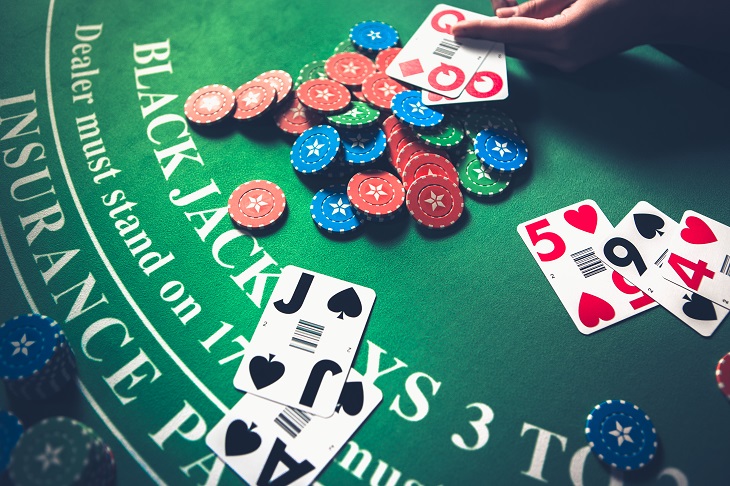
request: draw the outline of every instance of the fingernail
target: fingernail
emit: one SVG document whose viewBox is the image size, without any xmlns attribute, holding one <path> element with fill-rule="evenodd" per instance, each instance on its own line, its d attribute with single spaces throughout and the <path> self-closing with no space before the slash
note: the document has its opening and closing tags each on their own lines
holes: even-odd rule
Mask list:
<svg viewBox="0 0 730 486">
<path fill-rule="evenodd" d="M 496 10 L 495 13 L 498 18 L 506 18 L 511 17 L 515 15 L 517 11 L 517 7 L 503 7 Z"/>
</svg>

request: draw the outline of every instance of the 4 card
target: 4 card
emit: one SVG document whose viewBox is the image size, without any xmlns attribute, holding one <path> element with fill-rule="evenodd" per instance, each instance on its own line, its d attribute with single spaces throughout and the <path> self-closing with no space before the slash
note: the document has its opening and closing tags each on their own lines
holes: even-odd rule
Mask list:
<svg viewBox="0 0 730 486">
<path fill-rule="evenodd" d="M 730 227 L 716 221 L 708 217 L 692 211 L 686 211 L 680 223 L 679 231 L 675 233 L 668 243 L 668 252 L 662 268 L 662 275 L 667 279 L 704 297 L 724 307 L 730 308 Z"/>
<path fill-rule="evenodd" d="M 586 200 L 524 223 L 517 228 L 520 235 L 581 333 L 591 334 L 657 305 L 653 300 L 605 264 L 598 256 L 593 245 L 613 229 L 610 223 L 596 203 L 591 200 Z"/>
<path fill-rule="evenodd" d="M 371 289 L 293 266 L 287 266 L 283 270 L 234 379 L 234 386 L 243 391 L 323 417 L 331 416 L 335 409 L 375 300 L 375 292 Z"/>
<path fill-rule="evenodd" d="M 640 201 L 629 213 L 597 247 L 598 255 L 617 271 L 677 317 L 703 336 L 710 336 L 729 312 L 700 295 L 689 291 L 663 278 L 659 264 L 664 260 L 668 243 L 679 229 L 679 225 L 666 215 L 645 201 Z"/>
<path fill-rule="evenodd" d="M 373 411 L 382 400 L 383 394 L 374 384 L 364 381 L 362 376 L 355 370 L 350 370 L 335 413 L 331 418 L 323 418 L 282 404 L 274 403 L 251 394 L 246 394 L 207 435 L 206 444 L 230 467 L 249 484 L 262 485 L 310 485 Z"/>
<path fill-rule="evenodd" d="M 455 39 L 451 32 L 452 25 L 462 20 L 483 19 L 484 15 L 442 4 L 438 4 L 413 36 L 393 60 L 386 70 L 386 74 L 391 77 L 430 91 L 452 98 L 459 96 L 482 64 L 489 53 L 498 44 L 491 41 L 475 39 Z"/>
</svg>

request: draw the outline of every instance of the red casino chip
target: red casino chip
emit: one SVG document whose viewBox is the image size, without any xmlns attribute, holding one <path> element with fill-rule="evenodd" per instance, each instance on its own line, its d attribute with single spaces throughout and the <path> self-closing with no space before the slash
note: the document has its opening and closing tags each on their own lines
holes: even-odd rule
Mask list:
<svg viewBox="0 0 730 486">
<path fill-rule="evenodd" d="M 361 90 L 360 90 L 356 88 L 355 89 L 351 89 L 351 95 L 359 101 L 364 102 L 362 103 L 367 103 L 367 101 L 363 94 Z"/>
<path fill-rule="evenodd" d="M 256 77 L 253 81 L 262 81 L 271 85 L 276 90 L 276 105 L 279 106 L 286 100 L 287 100 L 292 91 L 293 83 L 291 75 L 285 71 L 281 70 L 272 70 L 263 73 Z"/>
<path fill-rule="evenodd" d="M 264 81 L 252 80 L 242 85 L 234 92 L 236 99 L 236 109 L 233 115 L 235 119 L 244 121 L 254 119 L 264 114 L 267 110 L 273 106 L 276 101 L 277 93 L 274 87 L 270 84 Z"/>
<path fill-rule="evenodd" d="M 263 180 L 254 180 L 242 184 L 234 190 L 229 199 L 228 212 L 233 221 L 240 226 L 250 229 L 262 228 L 271 225 L 281 217 L 286 207 L 286 200 L 283 191 L 274 183 Z"/>
<path fill-rule="evenodd" d="M 375 59 L 375 63 L 377 70 L 384 73 L 387 68 L 395 57 L 399 54 L 402 49 L 397 47 L 392 47 L 394 48 L 389 48 L 380 52 Z"/>
<path fill-rule="evenodd" d="M 718 387 L 725 396 L 730 400 L 730 353 L 726 353 L 719 361 L 716 368 L 716 378 Z"/>
<path fill-rule="evenodd" d="M 395 127 L 403 125 L 395 116 L 391 114 L 383 121 L 382 126 L 387 138 L 390 137 L 391 133 Z"/>
<path fill-rule="evenodd" d="M 396 94 L 406 90 L 405 86 L 381 72 L 377 72 L 368 76 L 364 81 L 362 87 L 363 94 L 368 102 L 372 105 L 382 110 L 391 110 L 391 100 Z"/>
<path fill-rule="evenodd" d="M 463 213 L 464 205 L 463 197 L 457 185 L 450 181 L 441 177 L 433 175 L 427 175 L 416 180 L 411 184 L 406 194 L 406 207 L 415 220 L 420 224 L 432 228 L 439 229 L 448 227 L 456 223 Z"/>
<path fill-rule="evenodd" d="M 358 210 L 366 215 L 375 217 L 391 215 L 402 207 L 405 200 L 405 189 L 397 177 L 387 171 L 379 170 L 367 170 L 356 174 L 351 178 L 347 186 L 347 195 L 352 205 Z"/>
<path fill-rule="evenodd" d="M 422 153 L 411 158 L 409 162 L 403 167 L 402 176 L 403 184 L 406 189 L 417 179 L 428 175 L 434 175 L 445 178 L 458 185 L 459 181 L 458 173 L 453 165 L 446 157 L 432 153 Z"/>
<path fill-rule="evenodd" d="M 323 123 L 323 117 L 319 114 L 306 108 L 296 97 L 292 97 L 278 110 L 274 117 L 275 122 L 278 128 L 287 133 L 295 135 L 299 135 L 308 129 Z"/>
<path fill-rule="evenodd" d="M 297 89 L 296 94 L 302 104 L 309 108 L 321 113 L 334 113 L 344 110 L 350 104 L 351 96 L 349 90 L 344 86 L 338 82 L 327 79 L 316 79 L 306 81 Z"/>
<path fill-rule="evenodd" d="M 236 105 L 236 98 L 233 91 L 229 87 L 217 84 L 213 84 L 200 88 L 191 94 L 187 99 L 184 105 L 184 112 L 187 119 L 194 123 L 201 124 L 208 124 L 216 122 L 226 117 L 232 112 Z"/>
<path fill-rule="evenodd" d="M 325 64 L 325 72 L 329 78 L 342 84 L 350 87 L 361 86 L 366 77 L 376 71 L 375 66 L 371 60 L 365 56 L 361 54 L 353 52 L 343 52 L 335 54 L 328 59 Z"/>
<path fill-rule="evenodd" d="M 420 154 L 437 154 L 447 159 L 448 154 L 443 150 L 430 146 L 419 139 L 409 131 L 409 137 L 403 139 L 397 149 L 397 155 L 395 163 L 395 166 L 401 176 L 404 169 L 408 162 L 414 157 Z"/>
</svg>

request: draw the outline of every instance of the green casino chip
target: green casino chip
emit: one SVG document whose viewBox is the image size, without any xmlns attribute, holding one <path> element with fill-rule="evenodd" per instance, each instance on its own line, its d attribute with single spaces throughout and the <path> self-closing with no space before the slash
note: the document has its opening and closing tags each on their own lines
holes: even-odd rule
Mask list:
<svg viewBox="0 0 730 486">
<path fill-rule="evenodd" d="M 464 123 L 466 134 L 473 138 L 482 130 L 489 129 L 505 130 L 518 135 L 518 130 L 514 121 L 507 115 L 503 111 L 491 108 L 486 111 L 471 112 L 466 115 Z"/>
<path fill-rule="evenodd" d="M 458 146 L 464 138 L 464 132 L 460 124 L 450 117 L 435 128 L 431 130 L 423 130 L 413 129 L 418 138 L 430 145 L 443 148 L 450 148 Z"/>
<path fill-rule="evenodd" d="M 467 191 L 478 196 L 492 196 L 501 193 L 510 185 L 511 173 L 499 174 L 495 172 L 489 173 L 474 152 L 468 152 L 458 165 L 457 170 L 461 186 Z"/>
<path fill-rule="evenodd" d="M 317 60 L 309 63 L 302 67 L 298 75 L 295 85 L 295 89 L 297 88 L 306 81 L 316 79 L 328 79 L 325 70 L 325 61 L 321 60 Z"/>
<path fill-rule="evenodd" d="M 360 101 L 351 101 L 351 108 L 347 111 L 337 115 L 328 116 L 328 121 L 333 125 L 337 127 L 343 127 L 347 128 L 358 127 L 362 127 L 371 125 L 377 121 L 380 115 L 379 111 Z"/>
<path fill-rule="evenodd" d="M 354 45 L 352 43 L 349 39 L 346 39 L 339 43 L 334 49 L 334 54 L 336 54 L 346 52 L 358 52 Z"/>
</svg>

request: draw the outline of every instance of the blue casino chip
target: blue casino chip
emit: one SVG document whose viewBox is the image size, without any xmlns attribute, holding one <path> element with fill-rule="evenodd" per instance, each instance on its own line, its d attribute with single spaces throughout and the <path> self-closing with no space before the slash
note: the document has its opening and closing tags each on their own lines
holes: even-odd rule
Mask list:
<svg viewBox="0 0 730 486">
<path fill-rule="evenodd" d="M 29 314 L 13 318 L 0 325 L 0 378 L 7 381 L 29 378 L 42 370 L 55 354 L 56 350 L 65 340 L 60 327 L 56 321 L 48 317 L 37 314 Z"/>
<path fill-rule="evenodd" d="M 346 192 L 346 185 L 344 184 L 330 186 L 319 191 L 314 195 L 310 208 L 311 215 L 318 227 L 331 233 L 343 233 L 352 231 L 358 228 L 361 224 L 354 212 Z"/>
<path fill-rule="evenodd" d="M 337 131 L 333 127 L 326 125 L 319 125 L 308 129 L 301 134 L 295 141 L 290 154 L 290 158 L 293 168 L 298 172 L 305 174 L 315 173 L 324 170 L 336 157 L 340 149 L 340 137 Z"/>
<path fill-rule="evenodd" d="M 377 128 L 344 129 L 340 130 L 341 134 L 344 160 L 350 164 L 355 165 L 363 165 L 373 162 L 384 153 L 386 146 L 386 136 L 382 129 Z"/>
<path fill-rule="evenodd" d="M 440 124 L 444 118 L 443 114 L 427 106 L 422 103 L 422 95 L 420 91 L 412 90 L 407 90 L 399 93 L 394 96 L 391 101 L 391 108 L 394 115 L 401 121 L 413 127 L 422 128 L 431 128 Z"/>
<path fill-rule="evenodd" d="M 5 411 L 0 411 L 0 476 L 4 472 L 7 467 L 14 449 L 23 432 L 23 425 L 16 416 L 9 412 Z"/>
<path fill-rule="evenodd" d="M 378 21 L 364 21 L 357 24 L 351 28 L 349 37 L 351 42 L 358 48 L 370 52 L 378 52 L 396 46 L 399 41 L 399 34 L 393 27 L 385 23 Z"/>
<path fill-rule="evenodd" d="M 644 467 L 653 459 L 657 448 L 657 437 L 655 428 L 649 417 L 640 408 L 633 404 L 622 400 L 608 400 L 596 406 L 587 417 L 585 432 L 588 443 L 592 451 L 603 462 L 616 469 L 627 470 L 634 470 Z"/>
<path fill-rule="evenodd" d="M 474 149 L 477 156 L 489 170 L 496 170 L 500 172 L 515 172 L 526 164 L 528 155 L 528 151 L 525 143 L 520 137 L 513 133 L 507 131 L 494 129 L 486 129 L 479 132 L 474 139 Z"/>
</svg>

